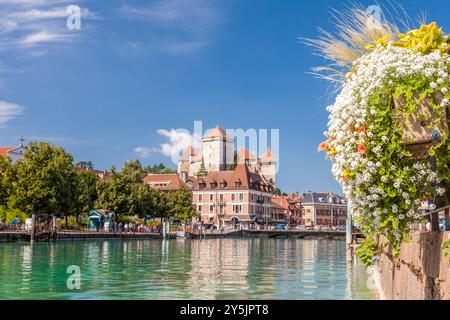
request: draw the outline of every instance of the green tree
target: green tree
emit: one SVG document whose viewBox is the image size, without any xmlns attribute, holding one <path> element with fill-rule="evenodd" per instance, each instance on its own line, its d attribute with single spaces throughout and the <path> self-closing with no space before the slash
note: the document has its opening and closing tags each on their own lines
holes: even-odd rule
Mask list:
<svg viewBox="0 0 450 320">
<path fill-rule="evenodd" d="M 205 165 L 203 157 L 199 168 L 197 172 L 196 171 L 196 175 L 198 179 L 202 179 L 206 177 L 208 174 Z"/>
<path fill-rule="evenodd" d="M 81 169 L 88 170 L 93 170 L 94 168 L 93 162 L 91 161 L 80 161 L 76 163 L 76 166 Z"/>
<path fill-rule="evenodd" d="M 12 184 L 12 190 L 9 202 L 12 208 L 16 208 L 28 214 L 34 213 L 38 215 L 51 214 L 59 214 L 63 213 L 66 217 L 66 222 L 68 215 L 73 214 L 76 208 L 77 196 L 77 175 L 76 168 L 73 163 L 73 157 L 62 148 L 58 147 L 42 142 L 31 142 L 22 161 L 17 162 L 14 166 L 14 173 L 15 177 Z"/>
<path fill-rule="evenodd" d="M 0 156 L 0 206 L 6 206 L 11 192 L 12 165 L 9 157 L 5 157 L 5 158 Z"/>
<path fill-rule="evenodd" d="M 139 202 L 139 194 L 140 190 L 139 186 L 143 184 L 143 179 L 146 174 L 139 161 L 136 160 L 125 163 L 122 171 L 118 172 L 114 166 L 110 170 L 111 172 L 109 180 L 100 182 L 97 189 L 98 195 L 97 206 L 107 210 L 113 211 L 118 215 L 123 214 L 127 215 L 138 214 L 141 206 Z"/>
<path fill-rule="evenodd" d="M 147 174 L 172 174 L 177 172 L 176 170 L 171 168 L 167 168 L 164 164 L 161 163 L 157 165 L 149 166 L 145 167 L 144 170 Z"/>
<path fill-rule="evenodd" d="M 99 181 L 98 177 L 91 171 L 78 171 L 77 178 L 77 200 L 76 213 L 77 217 L 76 221 L 80 221 L 78 220 L 79 214 L 88 212 L 91 210 L 96 209 L 94 205 L 98 197 L 97 189 L 97 185 Z"/>
<path fill-rule="evenodd" d="M 234 151 L 233 163 L 228 165 L 228 166 L 227 170 L 231 170 L 231 171 L 235 170 L 236 167 L 238 162 L 238 155 L 237 151 Z"/>
<path fill-rule="evenodd" d="M 166 209 L 164 197 L 162 193 L 146 184 L 141 184 L 136 186 L 137 190 L 136 191 L 136 204 L 137 202 L 135 214 L 139 215 L 140 218 L 150 215 L 157 217 L 163 217 L 167 211 Z"/>
<path fill-rule="evenodd" d="M 169 209 L 169 214 L 171 218 L 185 222 L 189 220 L 193 217 L 196 217 L 198 213 L 197 212 L 195 205 L 192 204 L 192 193 L 184 188 L 180 188 L 173 192 L 167 194 L 168 205 Z"/>
<path fill-rule="evenodd" d="M 21 211 L 17 209 L 12 209 L 5 207 L 7 206 L 0 205 L 0 221 L 8 223 L 11 223 L 15 218 L 19 218 L 20 223 L 25 223 L 25 221 L 28 216 L 28 215 Z"/>
</svg>

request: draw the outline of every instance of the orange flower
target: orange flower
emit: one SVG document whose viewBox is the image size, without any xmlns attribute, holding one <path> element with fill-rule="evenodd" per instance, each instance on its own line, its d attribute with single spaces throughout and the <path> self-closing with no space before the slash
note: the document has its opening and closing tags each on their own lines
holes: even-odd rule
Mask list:
<svg viewBox="0 0 450 320">
<path fill-rule="evenodd" d="M 358 133 L 364 133 L 366 131 L 366 127 L 364 125 L 362 126 L 358 129 Z"/>
<path fill-rule="evenodd" d="M 328 150 L 328 144 L 327 142 L 324 142 L 320 143 L 320 144 L 318 148 L 318 152 L 324 151 Z"/>
<path fill-rule="evenodd" d="M 363 144 L 359 144 L 357 148 L 358 153 L 362 154 L 366 154 L 367 153 L 367 149 L 365 145 Z"/>
</svg>

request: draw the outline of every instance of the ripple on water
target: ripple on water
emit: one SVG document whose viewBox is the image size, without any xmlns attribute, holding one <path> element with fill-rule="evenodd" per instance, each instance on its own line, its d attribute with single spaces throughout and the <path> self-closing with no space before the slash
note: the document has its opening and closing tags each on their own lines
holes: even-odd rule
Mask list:
<svg viewBox="0 0 450 320">
<path fill-rule="evenodd" d="M 345 242 L 329 240 L 244 239 L 218 239 L 198 241 L 181 240 L 161 241 L 157 240 L 69 242 L 25 244 L 0 244 L 0 299 L 207 299 L 375 299 L 375 293 L 367 287 L 367 274 L 364 267 L 356 262 L 348 264 L 345 259 Z M 71 290 L 67 289 L 67 268 L 71 265 L 81 266 L 81 290 Z"/>
</svg>

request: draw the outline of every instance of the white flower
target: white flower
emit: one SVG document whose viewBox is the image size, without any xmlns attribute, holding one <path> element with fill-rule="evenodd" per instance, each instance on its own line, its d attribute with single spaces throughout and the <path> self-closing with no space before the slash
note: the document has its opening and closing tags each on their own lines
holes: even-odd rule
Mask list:
<svg viewBox="0 0 450 320">
<path fill-rule="evenodd" d="M 438 86 L 435 82 L 431 82 L 430 85 L 431 88 L 433 89 L 437 89 L 438 87 Z"/>
</svg>

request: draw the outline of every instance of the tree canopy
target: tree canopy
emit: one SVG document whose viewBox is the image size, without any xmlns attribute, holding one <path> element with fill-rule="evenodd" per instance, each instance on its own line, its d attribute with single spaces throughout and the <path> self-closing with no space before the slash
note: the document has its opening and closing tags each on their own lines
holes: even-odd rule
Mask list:
<svg viewBox="0 0 450 320">
<path fill-rule="evenodd" d="M 152 216 L 166 219 L 170 218 L 185 221 L 196 215 L 196 211 L 191 200 L 192 196 L 190 191 L 183 189 L 168 193 L 158 191 L 143 183 L 144 177 L 150 173 L 166 173 L 174 171 L 161 164 L 145 167 L 137 160 L 126 162 L 121 170 L 117 170 L 114 166 L 110 168 L 110 173 L 107 179 L 99 179 L 93 170 L 92 162 L 88 161 L 74 163 L 72 155 L 68 153 L 62 148 L 43 142 L 31 142 L 27 148 L 23 159 L 13 164 L 9 158 L 0 158 L 0 206 L 2 210 L 2 217 L 7 220 L 18 212 L 23 212 L 25 216 L 33 214 L 42 215 L 60 215 L 65 214 L 66 218 L 71 215 L 86 213 L 94 209 L 104 209 L 112 211 L 123 217 L 134 215 L 141 217 Z"/>
<path fill-rule="evenodd" d="M 14 178 L 11 185 L 11 193 L 9 199 L 11 207 L 19 209 L 28 214 L 58 214 L 63 213 L 66 215 L 74 213 L 76 205 L 77 173 L 74 165 L 72 156 L 63 149 L 44 142 L 31 142 L 28 147 L 23 160 L 17 162 L 14 166 Z"/>
</svg>

